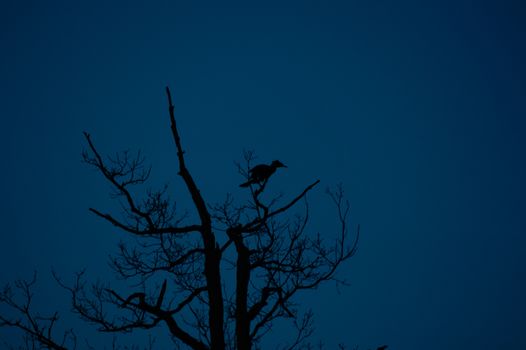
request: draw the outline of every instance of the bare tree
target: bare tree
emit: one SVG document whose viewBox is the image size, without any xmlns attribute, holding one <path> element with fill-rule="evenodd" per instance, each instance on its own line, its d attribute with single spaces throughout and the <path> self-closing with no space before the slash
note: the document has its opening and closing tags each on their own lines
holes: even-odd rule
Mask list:
<svg viewBox="0 0 526 350">
<path fill-rule="evenodd" d="M 197 214 L 194 223 L 185 215 L 179 215 L 165 188 L 147 193 L 144 199 L 138 200 L 133 188 L 145 183 L 151 173 L 140 153 L 133 156 L 127 151 L 114 157 L 103 157 L 88 133 L 84 134 L 88 148 L 83 154 L 84 161 L 97 169 L 112 186 L 115 195 L 122 203 L 123 213 L 117 216 L 92 208 L 91 212 L 138 239 L 131 243 L 120 243 L 117 254 L 111 258 L 111 266 L 118 277 L 129 282 L 125 290 L 106 284 L 87 284 L 83 272 L 77 274 L 71 285 L 54 275 L 58 283 L 70 293 L 73 311 L 82 319 L 97 326 L 100 331 L 119 334 L 137 329 L 150 329 L 164 325 L 175 343 L 195 350 L 254 349 L 270 330 L 274 322 L 281 318 L 290 320 L 296 332 L 286 349 L 301 348 L 312 333 L 312 311 L 300 312 L 294 297 L 302 291 L 314 289 L 324 282 L 337 281 L 335 273 L 340 265 L 355 254 L 359 235 L 359 227 L 351 240 L 348 225 L 349 205 L 340 186 L 327 194 L 334 205 L 338 229 L 334 240 L 327 244 L 319 234 L 308 233 L 309 209 L 307 194 L 319 184 L 319 179 L 307 185 L 302 191 L 287 200 L 281 195 L 268 194 L 268 178 L 250 179 L 254 153 L 244 152 L 244 164 L 238 164 L 238 171 L 248 180 L 250 199 L 239 204 L 230 196 L 218 204 L 209 204 L 202 195 L 185 161 L 185 154 L 177 126 L 170 90 L 166 87 L 172 135 L 175 143 L 179 172 Z M 63 342 L 54 341 L 51 331 L 56 317 L 34 320 L 29 309 L 31 284 L 18 283 L 27 297 L 22 305 L 13 301 L 12 293 L 5 289 L 0 303 L 7 303 L 25 315 L 27 320 L 0 318 L 0 325 L 21 328 L 32 341 L 50 349 L 65 349 L 65 340 L 73 338 L 72 331 L 66 334 Z M 292 208 L 303 204 L 301 215 L 290 215 Z M 39 326 L 43 320 L 49 323 L 47 327 Z"/>
</svg>

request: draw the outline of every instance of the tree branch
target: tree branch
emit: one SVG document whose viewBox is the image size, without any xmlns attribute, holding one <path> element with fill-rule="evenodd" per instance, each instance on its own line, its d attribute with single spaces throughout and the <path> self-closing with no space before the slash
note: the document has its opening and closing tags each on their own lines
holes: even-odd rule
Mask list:
<svg viewBox="0 0 526 350">
<path fill-rule="evenodd" d="M 144 235 L 169 234 L 181 234 L 193 232 L 201 232 L 201 225 L 191 225 L 183 227 L 174 227 L 154 228 L 150 228 L 145 230 L 141 230 L 136 227 L 135 228 L 124 224 L 114 218 L 109 214 L 105 214 L 93 208 L 89 208 L 89 210 L 98 216 L 108 221 L 115 226 L 125 231 L 139 236 Z"/>
</svg>

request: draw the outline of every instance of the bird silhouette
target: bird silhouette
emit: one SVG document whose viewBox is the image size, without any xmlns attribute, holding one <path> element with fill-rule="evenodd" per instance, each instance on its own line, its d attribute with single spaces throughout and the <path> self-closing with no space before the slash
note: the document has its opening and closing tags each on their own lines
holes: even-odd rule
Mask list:
<svg viewBox="0 0 526 350">
<path fill-rule="evenodd" d="M 270 165 L 264 164 L 257 165 L 253 167 L 253 168 L 249 170 L 249 177 L 247 181 L 239 186 L 241 187 L 247 187 L 254 184 L 261 184 L 267 181 L 270 177 L 278 168 L 283 167 L 287 167 L 283 163 L 278 160 L 274 160 Z"/>
</svg>

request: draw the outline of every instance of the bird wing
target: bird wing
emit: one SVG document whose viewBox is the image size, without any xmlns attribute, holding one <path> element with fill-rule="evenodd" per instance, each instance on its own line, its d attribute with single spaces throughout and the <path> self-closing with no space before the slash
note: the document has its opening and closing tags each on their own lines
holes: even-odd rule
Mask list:
<svg viewBox="0 0 526 350">
<path fill-rule="evenodd" d="M 257 165 L 253 167 L 253 168 L 249 170 L 249 173 L 254 174 L 252 173 L 257 173 L 262 171 L 268 166 L 265 164 L 259 164 L 261 165 Z"/>
</svg>

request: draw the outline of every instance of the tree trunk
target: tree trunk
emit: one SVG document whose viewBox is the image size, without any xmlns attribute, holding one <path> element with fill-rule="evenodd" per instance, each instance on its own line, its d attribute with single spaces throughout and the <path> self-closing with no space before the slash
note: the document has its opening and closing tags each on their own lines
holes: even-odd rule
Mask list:
<svg viewBox="0 0 526 350">
<path fill-rule="evenodd" d="M 235 243 L 238 254 L 236 276 L 236 334 L 237 350 L 247 350 L 251 349 L 250 328 L 250 321 L 248 313 L 248 307 L 247 303 L 248 295 L 248 287 L 250 279 L 250 268 L 249 251 L 243 243 L 241 236 L 238 236 Z"/>
<path fill-rule="evenodd" d="M 224 309 L 222 292 L 220 268 L 221 254 L 220 250 L 217 248 L 213 235 L 210 231 L 204 234 L 203 234 L 205 242 L 205 276 L 207 281 L 209 304 L 209 321 L 211 341 L 211 350 L 225 350 L 224 329 Z"/>
</svg>

